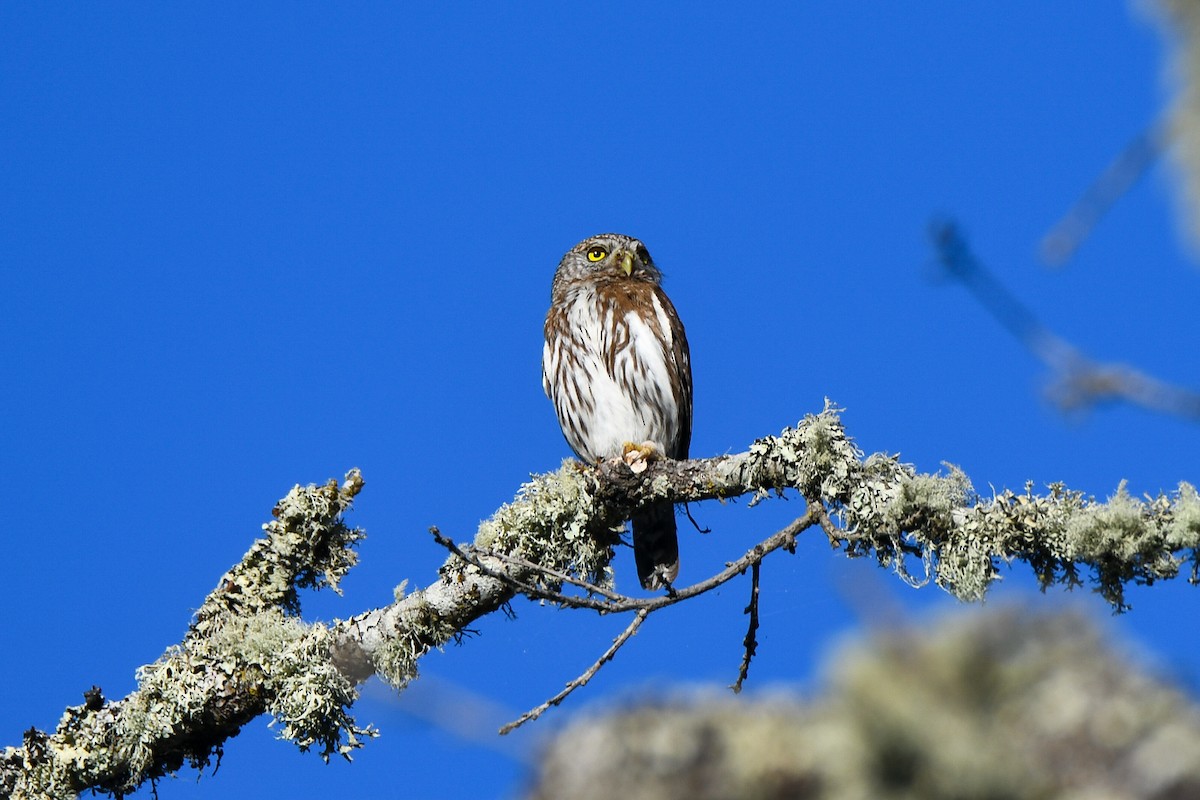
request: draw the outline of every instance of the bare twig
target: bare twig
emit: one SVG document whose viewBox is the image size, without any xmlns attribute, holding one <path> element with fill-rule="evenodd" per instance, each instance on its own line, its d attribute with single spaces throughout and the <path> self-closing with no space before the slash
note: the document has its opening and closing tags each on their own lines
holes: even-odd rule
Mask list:
<svg viewBox="0 0 1200 800">
<path fill-rule="evenodd" d="M 844 538 L 852 538 L 852 534 L 836 527 L 826 510 L 822 506 L 816 509 L 817 520 L 821 528 L 826 534 L 832 543 Z"/>
<path fill-rule="evenodd" d="M 759 594 L 761 561 L 751 565 L 751 593 L 750 602 L 743 612 L 749 615 L 749 625 L 743 644 L 745 649 L 743 658 L 740 665 L 737 679 L 731 688 L 735 694 L 740 693 L 744 682 L 747 677 L 751 661 L 756 653 L 757 645 L 756 633 L 759 626 Z"/>
<path fill-rule="evenodd" d="M 778 549 L 794 547 L 796 536 L 816 523 L 818 513 L 811 505 L 808 511 L 787 526 L 756 545 L 740 558 L 728 564 L 726 568 L 704 580 L 678 590 L 675 594 L 644 599 L 629 599 L 609 605 L 608 609 L 613 612 L 646 609 L 652 611 L 669 606 L 711 590 L 742 574 L 748 567 L 760 562 L 768 555 Z"/>
<path fill-rule="evenodd" d="M 1090 234 L 1096 225 L 1118 200 L 1134 186 L 1156 161 L 1166 146 L 1170 127 L 1160 120 L 1149 126 L 1135 137 L 1104 170 L 1054 226 L 1042 238 L 1039 249 L 1042 260 L 1052 266 L 1061 267 L 1070 259 Z"/>
<path fill-rule="evenodd" d="M 569 596 L 543 588 L 519 579 L 503 569 L 495 569 L 487 565 L 477 555 L 465 551 L 450 539 L 441 534 L 437 526 L 432 526 L 428 529 L 435 541 L 463 561 L 475 567 L 483 574 L 501 581 L 517 591 L 535 599 L 545 599 L 559 601 L 571 600 Z M 527 562 L 535 571 L 547 574 L 557 571 Z M 496 558 L 501 557 L 488 551 L 486 554 Z"/>
<path fill-rule="evenodd" d="M 522 715 L 521 717 L 505 725 L 498 730 L 501 735 L 507 734 L 529 721 L 535 720 L 551 707 L 559 705 L 564 699 L 577 689 L 587 684 L 603 665 L 612 659 L 616 653 L 640 627 L 651 612 L 647 607 L 638 610 L 631 622 L 606 651 L 581 675 L 568 683 L 558 694 Z"/>
<path fill-rule="evenodd" d="M 685 514 L 692 525 L 698 533 L 705 534 L 711 533 L 711 528 L 705 526 L 701 526 L 694 517 L 691 512 L 689 505 L 685 503 L 684 508 Z"/>
<path fill-rule="evenodd" d="M 586 581 L 558 570 L 540 565 L 519 557 L 493 550 L 482 550 L 480 554 L 493 557 L 512 565 L 543 574 L 548 577 L 580 588 L 591 594 L 599 595 L 614 601 L 631 599 L 627 596 L 591 582 Z"/>
<path fill-rule="evenodd" d="M 1200 393 L 1167 383 L 1125 364 L 1094 361 L 1069 342 L 1051 331 L 977 260 L 957 226 L 952 222 L 937 222 L 930 229 L 939 260 L 948 273 L 966 286 L 985 309 L 1037 358 L 1054 372 L 1054 378 L 1048 391 L 1051 400 L 1062 409 L 1070 411 L 1110 402 L 1127 402 L 1150 410 L 1200 421 Z"/>
<path fill-rule="evenodd" d="M 476 552 L 470 546 L 465 550 L 441 534 L 436 527 L 429 529 L 436 541 L 458 557 L 484 574 L 506 583 L 518 591 L 537 599 L 545 599 L 568 607 L 592 609 L 605 614 L 644 610 L 655 611 L 709 591 L 729 581 L 776 550 L 793 548 L 797 535 L 818 522 L 820 515 L 819 506 L 811 505 L 806 513 L 753 547 L 737 560 L 728 563 L 725 569 L 703 580 L 667 594 L 648 598 L 636 598 L 607 590 L 574 578 L 570 582 L 608 598 L 600 601 L 594 597 L 571 595 L 542 588 L 514 577 L 503 570 L 489 565 L 484 559 L 507 560 L 511 558 L 490 552 Z M 512 561 L 526 565 L 533 571 L 553 577 L 563 574 L 514 557 Z"/>
<path fill-rule="evenodd" d="M 513 722 L 500 729 L 500 734 L 505 734 L 526 722 L 537 718 L 552 706 L 556 706 L 573 691 L 587 683 L 637 629 L 645 618 L 655 611 L 712 589 L 743 573 L 749 567 L 752 572 L 752 588 L 750 605 L 745 610 L 750 616 L 750 626 L 743 643 L 746 650 L 733 691 L 739 692 L 748 673 L 749 665 L 757 646 L 759 579 L 761 562 L 770 553 L 781 548 L 793 550 L 796 536 L 805 529 L 817 523 L 823 510 L 819 511 L 820 505 L 811 505 L 807 513 L 754 547 L 739 560 L 727 564 L 726 569 L 701 582 L 663 596 L 641 599 L 609 594 L 612 599 L 606 602 L 559 594 L 550 598 L 569 606 L 592 608 L 608 613 L 636 610 L 635 618 L 609 649 L 580 677 L 567 684 L 564 690 Z M 479 566 L 478 561 L 455 547 L 456 552 L 468 562 Z M 540 595 L 556 594 L 538 591 Z"/>
</svg>

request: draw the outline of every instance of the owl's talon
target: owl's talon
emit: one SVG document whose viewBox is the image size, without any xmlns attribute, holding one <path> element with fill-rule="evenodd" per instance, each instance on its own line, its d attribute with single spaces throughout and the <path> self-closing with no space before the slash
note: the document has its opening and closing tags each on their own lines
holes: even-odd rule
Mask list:
<svg viewBox="0 0 1200 800">
<path fill-rule="evenodd" d="M 622 459 L 635 474 L 644 472 L 650 462 L 663 456 L 661 449 L 653 441 L 645 441 L 639 444 L 628 442 L 624 443 L 622 450 Z"/>
</svg>

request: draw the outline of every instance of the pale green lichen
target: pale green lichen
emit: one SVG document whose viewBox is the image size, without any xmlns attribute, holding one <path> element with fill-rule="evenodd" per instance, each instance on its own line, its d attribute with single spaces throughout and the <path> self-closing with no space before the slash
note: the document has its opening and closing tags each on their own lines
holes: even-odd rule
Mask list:
<svg viewBox="0 0 1200 800">
<path fill-rule="evenodd" d="M 364 484 L 361 473 L 355 469 L 348 472 L 342 485 L 333 480 L 321 485 L 295 486 L 273 509 L 273 519 L 263 525 L 264 537 L 257 540 L 240 562 L 224 575 L 197 613 L 193 628 L 198 634 L 204 632 L 209 619 L 228 613 L 251 614 L 277 607 L 292 615 L 300 613 L 299 591 L 306 588 L 329 588 L 339 592 L 339 582 L 357 562 L 358 554 L 354 548 L 365 536 L 362 529 L 347 527 L 342 517 Z"/>
<path fill-rule="evenodd" d="M 558 735 L 542 758 L 537 786 L 529 796 L 538 800 L 606 800 L 612 798 L 738 800 L 805 797 L 792 777 L 818 768 L 809 733 L 802 726 L 805 712 L 796 701 L 744 703 L 715 695 L 692 702 L 658 703 L 576 722 Z"/>
<path fill-rule="evenodd" d="M 349 759 L 351 752 L 362 744 L 362 738 L 375 735 L 371 728 L 359 727 L 347 710 L 357 698 L 355 687 L 330 661 L 331 640 L 328 629 L 321 625 L 304 626 L 293 620 L 264 620 L 264 626 L 251 625 L 241 648 L 252 648 L 263 666 L 263 684 L 269 712 L 281 726 L 280 736 L 295 743 L 303 752 L 316 744 L 323 759 L 335 754 Z"/>
<path fill-rule="evenodd" d="M 1167 522 L 1164 537 L 1165 544 L 1174 550 L 1190 549 L 1192 553 L 1192 572 L 1190 578 L 1192 583 L 1200 582 L 1200 495 L 1194 487 L 1186 482 L 1179 485 L 1173 516 Z"/>
<path fill-rule="evenodd" d="M 242 721 L 266 710 L 281 726 L 280 735 L 305 750 L 316 746 L 324 758 L 337 754 L 346 756 L 374 731 L 358 726 L 348 710 L 356 698 L 354 687 L 330 662 L 330 632 L 321 625 L 308 626 L 276 609 L 244 617 L 230 615 L 210 623 L 208 636 L 190 637 L 184 645 L 172 647 L 158 660 L 137 670 L 138 689 L 122 701 L 90 710 L 83 706 L 69 707 L 53 735 L 34 732 L 27 738 L 20 782 L 9 790 L 16 797 L 71 797 L 89 786 L 118 794 L 130 792 L 146 780 L 174 772 L 186 762 L 198 769 L 210 763 L 217 741 L 236 732 Z M 11 747 L 2 755 L 5 761 L 19 756 Z"/>
<path fill-rule="evenodd" d="M 139 669 L 139 687 L 122 713 L 118 743 L 137 772 L 145 772 L 152 762 L 152 746 L 193 725 L 204 715 L 220 715 L 222 700 L 247 696 L 256 697 L 281 726 L 280 735 L 305 750 L 317 745 L 323 758 L 336 754 L 347 756 L 371 731 L 358 726 L 347 711 L 357 697 L 354 687 L 333 665 L 330 658 L 331 639 L 327 628 L 321 625 L 308 625 L 275 609 L 250 616 L 225 618 L 207 637 L 190 640 L 185 647 L 174 648 L 155 663 Z"/>
<path fill-rule="evenodd" d="M 1087 620 L 1074 614 L 1042 615 L 1010 609 L 1001 613 L 960 615 L 946 622 L 889 632 L 844 651 L 830 667 L 831 701 L 825 708 L 825 720 L 834 741 L 853 742 L 843 758 L 823 761 L 835 797 L 1160 797 L 1152 788 L 1176 782 L 1178 796 L 1189 796 L 1200 784 L 1194 756 L 1200 749 L 1200 730 L 1194 708 L 1177 690 L 1141 673 L 1101 638 Z M 1173 730 L 1187 732 L 1170 769 L 1154 774 L 1140 767 L 1141 756 L 1153 750 L 1157 735 Z M 821 744 L 818 748 L 831 756 L 836 752 Z"/>
<path fill-rule="evenodd" d="M 54 736 L 31 730 L 22 749 L 7 749 L 0 758 L 5 788 L 19 778 L 54 796 L 92 787 L 121 792 L 188 762 L 201 766 L 236 728 L 265 710 L 275 715 L 283 736 L 324 755 L 347 754 L 368 734 L 347 712 L 355 697 L 352 683 L 334 665 L 354 641 L 354 623 L 339 624 L 336 649 L 328 629 L 298 622 L 298 587 L 336 585 L 355 560 L 354 545 L 363 535 L 340 520 L 363 481 L 352 471 L 345 483 L 295 489 L 277 506 L 276 517 L 242 563 L 227 573 L 202 607 L 184 643 L 141 671 L 139 690 L 125 700 L 91 712 L 81 706 L 69 709 Z M 1046 495 L 1005 491 L 981 501 L 962 472 L 951 466 L 945 475 L 924 475 L 890 455 L 863 456 L 843 428 L 836 407 L 829 406 L 782 433 L 756 441 L 748 453 L 715 460 L 708 496 L 798 489 L 810 503 L 819 503 L 842 525 L 826 529 L 832 543 L 853 556 L 872 556 L 914 584 L 929 579 L 962 599 L 981 599 L 1004 561 L 1029 562 L 1042 585 L 1082 583 L 1081 569 L 1118 610 L 1125 607 L 1124 586 L 1172 577 L 1186 560 L 1200 565 L 1200 498 L 1192 486 L 1182 483 L 1175 495 L 1139 500 L 1122 488 L 1105 504 L 1053 484 Z M 597 473 L 568 461 L 554 474 L 533 477 L 516 498 L 479 527 L 474 553 L 492 565 L 451 557 L 436 584 L 406 597 L 398 588 L 396 607 L 365 615 L 391 613 L 387 626 L 363 627 L 374 641 L 361 650 L 384 679 L 399 688 L 416 676 L 418 658 L 449 640 L 470 621 L 501 606 L 518 591 L 558 590 L 563 582 L 529 564 L 611 586 L 610 562 L 619 527 L 612 524 L 615 511 L 597 498 Z M 658 475 L 646 489 L 655 492 L 679 491 Z M 918 563 L 925 575 L 909 575 Z"/>
<path fill-rule="evenodd" d="M 751 475 L 772 475 L 777 489 L 792 488 L 799 490 L 805 497 L 821 497 L 833 502 L 842 502 L 847 499 L 861 470 L 862 453 L 846 434 L 838 414 L 840 410 L 827 401 L 822 413 L 808 415 L 794 428 L 785 429 L 780 435 L 763 437 L 755 441 L 749 449 Z"/>
<path fill-rule="evenodd" d="M 480 525 L 474 545 L 481 550 L 508 554 L 559 572 L 577 575 L 596 584 L 608 586 L 612 584 L 611 562 L 613 545 L 620 529 L 596 522 L 605 516 L 593 493 L 594 480 L 583 472 L 577 462 L 569 460 L 555 473 L 535 476 L 519 490 L 516 500 L 501 507 L 491 518 Z M 553 590 L 561 589 L 561 582 L 542 575 L 534 579 L 544 587 Z M 452 557 L 447 563 L 447 568 L 461 568 L 461 563 Z"/>
<path fill-rule="evenodd" d="M 455 627 L 426 602 L 421 591 L 407 597 L 403 610 L 396 621 L 393 634 L 385 639 L 373 655 L 372 662 L 379 677 L 393 687 L 401 689 L 418 676 L 418 660 L 433 647 L 438 647 L 451 639 L 457 631 Z"/>
<path fill-rule="evenodd" d="M 1131 582 L 1150 584 L 1156 580 L 1174 577 L 1178 572 L 1180 562 L 1173 553 L 1167 541 L 1167 531 L 1173 507 L 1168 498 L 1162 496 L 1147 502 L 1130 497 L 1123 482 L 1117 492 L 1106 504 L 1083 507 L 1066 523 L 1067 559 L 1091 564 L 1096 569 L 1098 589 L 1117 609 L 1125 609 L 1124 584 Z"/>
</svg>

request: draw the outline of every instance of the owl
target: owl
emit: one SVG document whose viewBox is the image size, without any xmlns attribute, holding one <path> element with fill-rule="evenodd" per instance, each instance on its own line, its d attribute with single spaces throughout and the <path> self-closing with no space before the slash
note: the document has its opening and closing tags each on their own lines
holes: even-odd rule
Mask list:
<svg viewBox="0 0 1200 800">
<path fill-rule="evenodd" d="M 553 403 L 564 437 L 577 456 L 589 465 L 636 449 L 651 450 L 672 459 L 688 458 L 692 419 L 692 379 L 688 344 L 682 322 L 660 284 L 662 276 L 642 241 L 621 234 L 602 234 L 583 240 L 564 255 L 553 278 L 550 307 L 544 324 L 543 388 Z M 645 507 L 632 517 L 634 555 L 640 580 L 646 589 L 658 589 L 674 580 L 680 568 L 674 507 L 668 502 Z"/>
</svg>

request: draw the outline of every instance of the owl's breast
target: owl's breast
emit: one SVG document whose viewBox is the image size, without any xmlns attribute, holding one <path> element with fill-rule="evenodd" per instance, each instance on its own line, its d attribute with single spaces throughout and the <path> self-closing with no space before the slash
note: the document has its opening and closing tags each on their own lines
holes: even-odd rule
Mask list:
<svg viewBox="0 0 1200 800">
<path fill-rule="evenodd" d="M 671 349 L 670 328 L 661 322 L 662 311 L 652 301 L 647 313 L 641 313 L 636 303 L 601 296 L 591 288 L 578 292 L 552 310 L 547 319 L 543 364 L 543 386 L 553 401 L 562 429 L 570 445 L 582 459 L 591 462 L 621 454 L 624 443 L 652 441 L 669 457 L 686 457 L 687 442 L 681 443 L 682 429 L 673 381 L 679 380 Z"/>
</svg>

